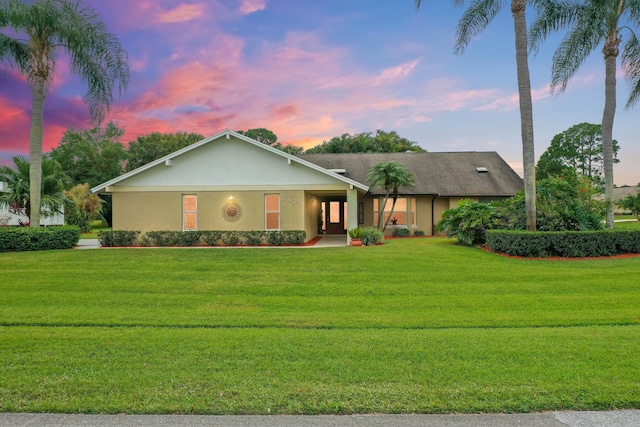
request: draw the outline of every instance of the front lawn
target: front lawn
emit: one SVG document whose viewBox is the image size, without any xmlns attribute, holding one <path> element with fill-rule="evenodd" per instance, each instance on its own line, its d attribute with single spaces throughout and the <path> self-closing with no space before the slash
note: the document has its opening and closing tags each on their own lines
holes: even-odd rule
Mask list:
<svg viewBox="0 0 640 427">
<path fill-rule="evenodd" d="M 131 413 L 286 413 L 511 412 L 571 409 L 640 408 L 640 364 L 640 282 L 640 258 L 564 261 L 518 260 L 495 255 L 438 238 L 392 240 L 379 247 L 309 249 L 283 248 L 129 249 L 1 254 L 0 263 L 4 279 L 0 286 L 0 411 Z"/>
</svg>

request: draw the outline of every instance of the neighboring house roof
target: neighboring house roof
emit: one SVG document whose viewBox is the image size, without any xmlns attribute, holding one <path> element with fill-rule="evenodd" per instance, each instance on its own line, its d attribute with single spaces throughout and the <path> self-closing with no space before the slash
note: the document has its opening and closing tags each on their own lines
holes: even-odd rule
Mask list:
<svg viewBox="0 0 640 427">
<path fill-rule="evenodd" d="M 629 195 L 634 195 L 638 193 L 639 187 L 635 186 L 637 187 L 620 187 L 614 188 L 614 199 L 616 202 L 624 198 Z"/>
<path fill-rule="evenodd" d="M 427 152 L 425 153 L 367 153 L 345 154 L 312 154 L 298 155 L 298 157 L 327 169 L 344 169 L 346 177 L 362 183 L 367 183 L 367 173 L 376 164 L 381 162 L 396 161 L 407 168 L 415 181 L 415 187 L 400 187 L 400 193 L 410 195 L 436 195 L 444 197 L 476 197 L 513 196 L 523 188 L 523 181 L 509 165 L 495 152 Z M 374 194 L 385 194 L 379 186 L 370 190 Z"/>
<path fill-rule="evenodd" d="M 260 157 L 270 160 L 269 165 L 275 168 L 282 168 L 294 164 L 302 166 L 298 171 L 298 177 L 305 175 L 300 171 L 312 169 L 317 176 L 323 177 L 323 181 L 343 183 L 365 192 L 370 188 L 363 182 L 358 182 L 327 170 L 317 165 L 232 131 L 225 130 L 163 157 L 97 186 L 90 190 L 94 193 L 103 192 L 111 186 L 144 186 L 155 185 L 159 182 L 170 181 L 176 186 L 195 185 L 203 185 L 192 181 L 197 179 L 211 185 L 213 180 L 218 185 L 240 184 L 233 181 L 234 177 L 252 175 L 255 180 L 267 185 L 273 183 L 265 182 L 267 178 L 265 169 L 257 169 L 256 165 L 248 164 L 248 159 L 242 157 L 250 152 L 240 150 L 240 145 L 235 144 L 238 140 L 271 154 L 271 157 Z M 176 164 L 172 171 L 162 168 Z M 207 150 L 212 147 L 219 147 L 219 152 Z M 279 177 L 288 176 L 288 172 L 280 173 Z M 262 153 L 253 148 L 251 153 Z M 229 139 L 233 139 L 234 144 L 228 144 Z"/>
</svg>

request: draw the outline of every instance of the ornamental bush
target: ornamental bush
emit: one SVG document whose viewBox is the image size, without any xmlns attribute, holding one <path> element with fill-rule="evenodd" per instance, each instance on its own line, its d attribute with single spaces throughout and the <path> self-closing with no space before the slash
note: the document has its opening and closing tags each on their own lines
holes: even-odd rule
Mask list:
<svg viewBox="0 0 640 427">
<path fill-rule="evenodd" d="M 252 246 L 256 246 L 261 245 L 264 237 L 264 232 L 262 231 L 245 231 L 247 232 L 243 232 L 243 236 L 244 242 L 248 245 Z"/>
<path fill-rule="evenodd" d="M 407 237 L 411 235 L 410 230 L 409 230 L 405 228 L 395 228 L 393 231 L 392 236 L 397 237 Z"/>
<path fill-rule="evenodd" d="M 0 227 L 0 252 L 27 251 L 52 250 L 55 249 L 70 249 L 76 246 L 80 239 L 80 229 L 75 226 L 57 226 L 53 227 L 42 227 L 38 228 L 22 227 Z"/>
<path fill-rule="evenodd" d="M 141 231 L 120 230 L 118 231 L 111 230 L 106 231 L 98 231 L 98 238 L 99 242 L 102 247 L 129 247 L 133 246 L 137 243 L 137 239 Z"/>
<path fill-rule="evenodd" d="M 221 240 L 223 232 L 221 231 L 215 231 L 208 230 L 204 231 L 201 231 L 200 234 L 202 239 L 206 245 L 210 246 L 214 246 L 218 245 Z"/>
<path fill-rule="evenodd" d="M 375 227 L 362 227 L 362 235 L 361 240 L 364 245 L 373 245 L 380 244 L 384 242 L 384 235 L 382 231 Z"/>
<path fill-rule="evenodd" d="M 562 177 L 548 178 L 538 181 L 536 203 L 536 227 L 538 231 L 563 231 L 567 230 L 582 231 L 602 229 L 602 222 L 604 218 L 604 204 L 596 198 L 597 190 L 588 179 L 577 176 L 573 171 L 568 171 Z M 447 233 L 448 237 L 456 237 L 459 243 L 466 245 L 483 245 L 486 240 L 486 231 L 494 229 L 515 230 L 526 230 L 525 200 L 524 193 L 523 190 L 513 197 L 502 201 L 483 203 L 467 199 L 460 201 L 457 207 L 444 211 L 435 231 Z"/>
<path fill-rule="evenodd" d="M 187 230 L 189 231 L 154 231 L 146 233 L 144 237 L 148 244 L 162 247 L 181 246 L 192 246 L 200 242 L 200 233 L 197 231 Z"/>
</svg>

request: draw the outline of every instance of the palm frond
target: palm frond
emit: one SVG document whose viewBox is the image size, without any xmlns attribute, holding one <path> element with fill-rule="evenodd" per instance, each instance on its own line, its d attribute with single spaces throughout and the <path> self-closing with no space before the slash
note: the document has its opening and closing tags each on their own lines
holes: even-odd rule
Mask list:
<svg viewBox="0 0 640 427">
<path fill-rule="evenodd" d="M 590 6 L 579 7 L 575 9 L 577 14 L 571 28 L 565 36 L 553 56 L 552 75 L 551 89 L 558 89 L 564 91 L 570 78 L 574 75 L 589 56 L 602 42 L 607 37 L 606 18 L 603 12 L 597 8 L 592 6 L 595 2 L 589 2 Z"/>
<path fill-rule="evenodd" d="M 470 41 L 487 27 L 504 6 L 506 0 L 473 0 L 470 6 L 464 12 L 458 24 L 456 33 L 457 37 L 455 45 L 455 54 L 463 53 Z"/>
<path fill-rule="evenodd" d="M 529 30 L 529 50 L 535 54 L 539 51 L 540 46 L 548 36 L 563 29 L 569 28 L 574 25 L 575 21 L 579 15 L 578 10 L 582 5 L 572 0 L 559 1 L 549 0 L 533 0 L 532 5 L 536 12 L 536 17 Z"/>
<path fill-rule="evenodd" d="M 624 45 L 621 57 L 621 62 L 624 75 L 630 90 L 629 96 L 625 108 L 628 109 L 632 107 L 640 98 L 640 43 L 635 33 L 631 32 L 630 37 Z"/>
</svg>

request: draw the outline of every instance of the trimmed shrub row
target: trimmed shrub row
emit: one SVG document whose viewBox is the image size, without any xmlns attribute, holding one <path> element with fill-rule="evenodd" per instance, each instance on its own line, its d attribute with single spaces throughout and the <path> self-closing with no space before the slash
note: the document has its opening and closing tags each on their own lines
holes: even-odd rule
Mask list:
<svg viewBox="0 0 640 427">
<path fill-rule="evenodd" d="M 486 244 L 493 251 L 515 256 L 532 257 L 547 257 L 551 256 L 568 257 L 589 257 L 608 256 L 632 253 L 640 253 L 640 230 L 606 230 L 584 231 L 545 232 L 539 231 L 533 232 L 514 230 L 486 230 Z"/>
<path fill-rule="evenodd" d="M 24 227 L 4 227 L 0 228 L 0 252 L 32 251 L 62 249 L 70 249 L 76 246 L 80 239 L 80 229 L 75 226 L 57 226 L 53 227 L 42 227 L 38 228 Z"/>
<path fill-rule="evenodd" d="M 140 234 L 140 231 L 114 231 L 111 230 L 107 231 L 98 231 L 98 238 L 99 242 L 102 247 L 124 247 L 133 246 L 136 244 L 138 235 Z"/>
<path fill-rule="evenodd" d="M 116 247 L 140 245 L 145 246 L 157 246 L 168 247 L 193 246 L 199 244 L 211 246 L 225 245 L 229 246 L 240 245 L 258 246 L 262 244 L 275 245 L 297 245 L 305 243 L 306 231 L 212 231 L 151 231 L 139 238 L 140 231 L 102 231 L 97 234 L 101 247 Z"/>
</svg>

